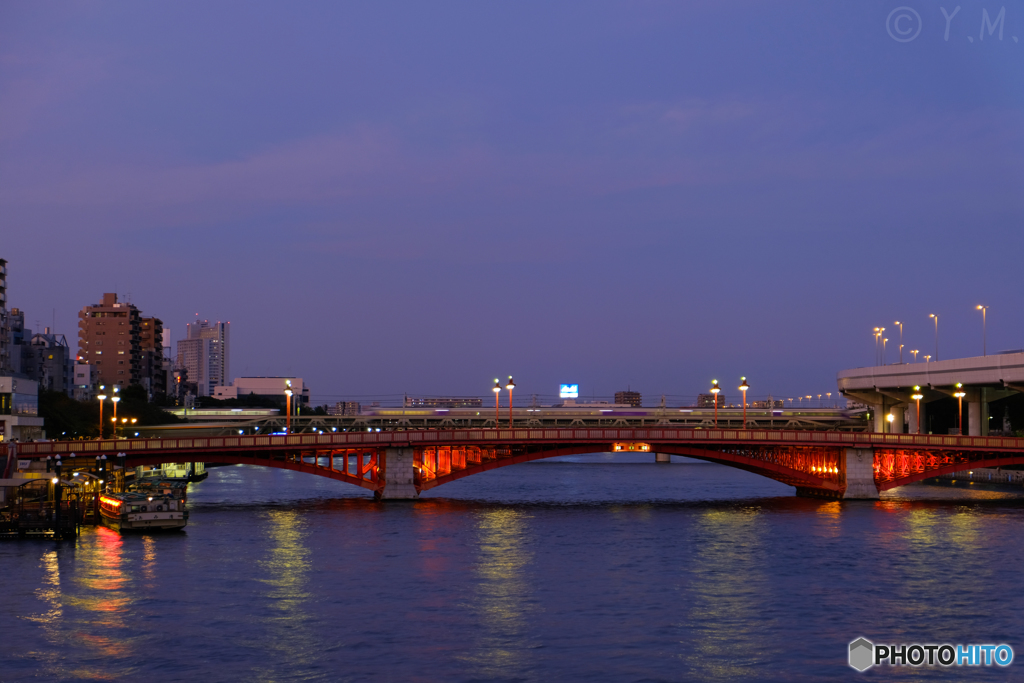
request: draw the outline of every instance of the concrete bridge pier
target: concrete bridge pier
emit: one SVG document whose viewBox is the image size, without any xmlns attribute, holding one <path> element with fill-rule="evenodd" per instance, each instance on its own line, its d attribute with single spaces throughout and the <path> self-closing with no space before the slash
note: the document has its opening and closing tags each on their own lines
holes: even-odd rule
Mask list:
<svg viewBox="0 0 1024 683">
<path fill-rule="evenodd" d="M 842 497 L 846 499 L 879 499 L 879 492 L 874 479 L 874 450 L 870 448 L 847 448 L 844 455 L 845 465 L 846 489 Z"/>
<path fill-rule="evenodd" d="M 410 500 L 417 499 L 419 495 L 414 485 L 414 449 L 410 447 L 385 448 L 385 485 L 380 495 L 380 499 L 401 500 Z"/>
<path fill-rule="evenodd" d="M 977 400 L 969 400 L 968 405 L 968 429 L 967 434 L 970 436 L 988 436 L 989 430 L 989 405 L 987 399 L 987 389 L 983 387 L 977 391 Z"/>
<path fill-rule="evenodd" d="M 671 458 L 670 454 L 664 453 L 655 453 L 656 463 L 671 463 Z"/>
</svg>

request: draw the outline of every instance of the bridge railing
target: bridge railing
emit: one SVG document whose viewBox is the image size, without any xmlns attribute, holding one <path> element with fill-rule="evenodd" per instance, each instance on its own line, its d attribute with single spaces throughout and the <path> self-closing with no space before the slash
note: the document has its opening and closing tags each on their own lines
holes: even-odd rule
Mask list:
<svg viewBox="0 0 1024 683">
<path fill-rule="evenodd" d="M 621 442 L 680 442 L 730 444 L 830 445 L 852 447 L 923 447 L 931 449 L 969 449 L 1024 450 L 1024 438 L 811 431 L 748 429 L 634 428 L 607 429 L 603 428 L 525 428 L 521 429 L 471 429 L 325 433 L 319 434 L 214 436 L 208 437 L 34 442 L 18 443 L 18 458 L 36 458 L 60 455 L 92 456 L 122 452 L 135 454 L 193 450 L 199 453 L 221 450 L 275 450 L 293 447 L 297 450 L 370 447 L 462 444 L 591 442 L 598 443 Z"/>
</svg>

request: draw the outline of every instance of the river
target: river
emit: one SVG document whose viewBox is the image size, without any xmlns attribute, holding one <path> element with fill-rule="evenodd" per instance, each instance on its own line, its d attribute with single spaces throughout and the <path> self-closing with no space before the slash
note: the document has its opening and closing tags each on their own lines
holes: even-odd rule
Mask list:
<svg viewBox="0 0 1024 683">
<path fill-rule="evenodd" d="M 1017 650 L 1024 626 L 1021 584 L 1024 490 L 982 490 L 969 486 L 918 484 L 887 492 L 878 502 L 798 499 L 790 487 L 725 466 L 690 463 L 654 464 L 647 455 L 593 455 L 516 465 L 441 486 L 417 502 L 374 502 L 367 491 L 310 475 L 242 466 L 217 468 L 189 490 L 190 522 L 185 532 L 124 536 L 104 528 L 87 528 L 76 542 L 17 541 L 0 544 L 0 681 L 278 681 L 821 681 L 882 674 L 888 680 L 1012 680 L 1019 666 L 939 669 L 897 668 L 858 674 L 846 665 L 847 643 L 861 636 L 880 643 L 1008 643 Z"/>
</svg>

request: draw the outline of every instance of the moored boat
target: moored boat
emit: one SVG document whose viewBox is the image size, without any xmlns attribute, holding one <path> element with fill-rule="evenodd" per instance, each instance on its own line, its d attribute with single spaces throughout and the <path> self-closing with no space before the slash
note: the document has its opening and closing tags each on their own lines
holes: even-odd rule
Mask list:
<svg viewBox="0 0 1024 683">
<path fill-rule="evenodd" d="M 100 496 L 100 506 L 101 520 L 104 525 L 120 531 L 157 529 L 156 530 L 185 528 L 189 516 L 185 506 L 185 498 L 184 489 L 171 486 L 152 486 L 143 491 L 137 490 L 120 493 L 105 493 Z"/>
</svg>

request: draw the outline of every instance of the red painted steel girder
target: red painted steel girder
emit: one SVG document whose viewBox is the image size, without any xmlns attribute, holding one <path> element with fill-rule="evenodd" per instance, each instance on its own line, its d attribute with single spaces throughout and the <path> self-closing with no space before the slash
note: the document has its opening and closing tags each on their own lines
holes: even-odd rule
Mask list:
<svg viewBox="0 0 1024 683">
<path fill-rule="evenodd" d="M 19 458 L 34 458 L 73 452 L 91 456 L 121 452 L 200 452 L 206 454 L 233 451 L 298 450 L 322 448 L 399 447 L 438 445 L 497 446 L 536 444 L 571 446 L 581 444 L 605 444 L 611 442 L 648 442 L 656 452 L 664 445 L 681 444 L 720 446 L 754 445 L 825 446 L 867 448 L 902 448 L 920 450 L 939 450 L 1024 452 L 1024 438 L 998 437 L 971 437 L 927 435 L 749 429 L 748 430 L 666 428 L 582 429 L 491 429 L 429 430 L 252 436 L 197 437 L 172 439 L 130 439 L 95 441 L 61 441 L 17 444 Z M 6 444 L 0 454 L 6 455 Z"/>
</svg>

